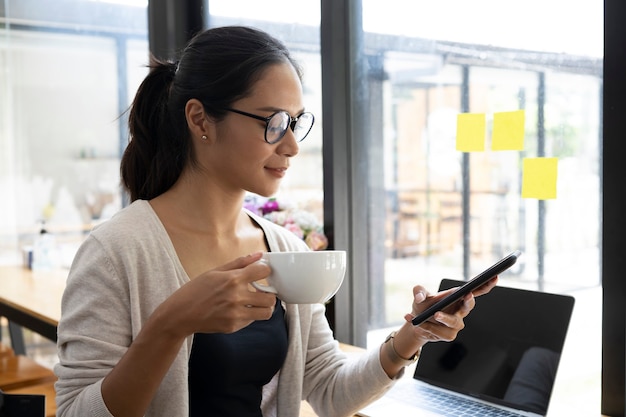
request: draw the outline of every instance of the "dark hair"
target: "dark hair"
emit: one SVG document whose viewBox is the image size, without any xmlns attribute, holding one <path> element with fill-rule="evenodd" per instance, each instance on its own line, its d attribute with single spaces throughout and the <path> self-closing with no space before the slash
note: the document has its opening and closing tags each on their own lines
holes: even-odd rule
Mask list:
<svg viewBox="0 0 626 417">
<path fill-rule="evenodd" d="M 207 113 L 216 120 L 223 118 L 226 109 L 234 102 L 249 95 L 254 84 L 269 66 L 284 62 L 290 62 L 301 77 L 300 69 L 283 44 L 265 32 L 253 28 L 237 26 L 228 26 L 205 30 L 193 37 L 182 53 L 179 63 L 165 62 L 152 58 L 149 65 L 150 71 L 138 89 L 129 113 L 129 125 L 130 139 L 121 161 L 121 172 L 122 184 L 129 191 L 131 201 L 138 199 L 151 199 L 168 190 L 178 179 L 186 163 L 195 164 L 195 158 L 185 117 L 184 107 L 190 99 L 195 98 L 202 102 Z"/>
</svg>

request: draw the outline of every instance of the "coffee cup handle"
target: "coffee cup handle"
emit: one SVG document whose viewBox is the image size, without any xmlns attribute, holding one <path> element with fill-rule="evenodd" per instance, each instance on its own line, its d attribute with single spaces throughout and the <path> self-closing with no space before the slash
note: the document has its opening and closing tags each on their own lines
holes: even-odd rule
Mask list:
<svg viewBox="0 0 626 417">
<path fill-rule="evenodd" d="M 268 285 L 266 285 L 262 284 L 256 281 L 251 282 L 251 284 L 254 288 L 260 291 L 276 294 L 279 292 L 273 287 Z M 256 262 L 258 262 L 269 266 L 269 262 L 268 261 L 264 256 L 263 258 Z"/>
<path fill-rule="evenodd" d="M 252 284 L 251 285 L 258 290 L 265 292 L 276 294 L 277 294 L 277 290 L 274 287 L 261 284 L 255 281 L 250 283 Z"/>
</svg>

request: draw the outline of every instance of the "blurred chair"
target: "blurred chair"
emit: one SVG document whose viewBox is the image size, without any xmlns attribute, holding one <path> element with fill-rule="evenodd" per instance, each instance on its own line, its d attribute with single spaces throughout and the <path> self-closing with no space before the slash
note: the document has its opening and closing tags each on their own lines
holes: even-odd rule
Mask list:
<svg viewBox="0 0 626 417">
<path fill-rule="evenodd" d="M 45 396 L 45 417 L 56 417 L 56 395 L 54 385 L 55 381 L 50 381 L 45 383 L 33 385 L 11 390 L 6 391 L 5 394 L 18 395 Z"/>
<path fill-rule="evenodd" d="M 52 370 L 23 355 L 8 356 L 0 357 L 0 390 L 6 391 L 49 382 L 56 380 L 56 376 Z"/>
<path fill-rule="evenodd" d="M 0 342 L 0 358 L 8 357 L 10 356 L 14 356 L 14 352 L 12 348 L 9 346 Z"/>
<path fill-rule="evenodd" d="M 54 384 L 57 379 L 52 370 L 23 355 L 15 355 L 12 349 L 0 342 L 0 391 L 3 401 L 0 406 L 0 417 L 56 417 L 56 404 Z"/>
</svg>

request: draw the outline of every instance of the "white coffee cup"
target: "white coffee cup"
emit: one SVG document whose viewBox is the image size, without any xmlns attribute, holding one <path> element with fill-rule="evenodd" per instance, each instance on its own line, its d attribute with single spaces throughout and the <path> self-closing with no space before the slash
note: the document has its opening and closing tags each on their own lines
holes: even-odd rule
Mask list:
<svg viewBox="0 0 626 417">
<path fill-rule="evenodd" d="M 323 251 L 281 252 L 267 252 L 259 262 L 266 262 L 273 270 L 267 278 L 268 286 L 257 282 L 251 284 L 260 291 L 275 293 L 280 300 L 292 304 L 302 304 L 325 303 L 331 299 L 338 291 L 343 281 L 346 268 L 346 251 Z"/>
</svg>

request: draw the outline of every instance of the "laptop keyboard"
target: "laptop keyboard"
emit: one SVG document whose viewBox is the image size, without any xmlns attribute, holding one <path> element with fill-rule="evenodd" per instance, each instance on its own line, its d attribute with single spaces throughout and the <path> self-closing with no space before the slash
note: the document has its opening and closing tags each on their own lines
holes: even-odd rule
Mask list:
<svg viewBox="0 0 626 417">
<path fill-rule="evenodd" d="M 399 398 L 398 394 L 405 399 L 410 397 L 412 402 L 415 401 L 419 402 L 421 408 L 448 417 L 463 417 L 467 416 L 482 417 L 519 417 L 521 414 L 502 409 L 485 404 L 424 386 L 420 386 L 416 390 L 416 386 L 407 384 L 402 386 L 401 390 L 395 390 L 394 397 Z"/>
</svg>

